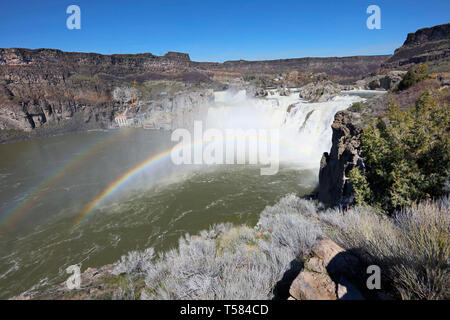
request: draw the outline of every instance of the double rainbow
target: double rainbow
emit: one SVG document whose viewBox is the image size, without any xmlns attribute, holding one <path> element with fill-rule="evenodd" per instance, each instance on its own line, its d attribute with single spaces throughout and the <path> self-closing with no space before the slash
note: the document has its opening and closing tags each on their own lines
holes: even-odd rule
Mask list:
<svg viewBox="0 0 450 320">
<path fill-rule="evenodd" d="M 82 164 L 99 150 L 106 147 L 115 141 L 120 137 L 125 136 L 132 132 L 133 129 L 128 128 L 126 129 L 121 129 L 110 135 L 95 140 L 82 150 L 74 157 L 69 161 L 57 169 L 39 184 L 29 190 L 23 200 L 0 217 L 0 226 L 2 227 L 9 228 L 19 221 L 25 214 L 29 212 L 37 201 L 44 195 L 46 191 L 50 189 L 60 181 L 65 176 Z"/>
<path fill-rule="evenodd" d="M 82 223 L 94 210 L 102 202 L 112 194 L 119 189 L 134 177 L 144 170 L 170 156 L 171 153 L 185 148 L 191 148 L 201 144 L 205 144 L 213 141 L 209 140 L 207 141 L 198 141 L 188 144 L 182 145 L 178 145 L 172 148 L 172 147 L 161 152 L 151 156 L 115 180 L 99 194 L 87 204 L 83 211 L 76 218 L 74 222 L 74 227 L 76 227 Z M 292 151 L 303 153 L 304 150 L 292 145 L 284 143 L 280 143 L 276 145 Z M 267 143 L 271 142 L 265 139 L 256 139 Z M 218 139 L 213 142 L 221 141 L 225 141 L 228 139 Z"/>
</svg>

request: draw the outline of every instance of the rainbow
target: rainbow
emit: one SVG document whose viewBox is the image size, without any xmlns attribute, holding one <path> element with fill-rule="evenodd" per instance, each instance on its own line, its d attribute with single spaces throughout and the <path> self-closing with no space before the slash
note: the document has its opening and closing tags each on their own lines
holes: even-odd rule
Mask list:
<svg viewBox="0 0 450 320">
<path fill-rule="evenodd" d="M 82 212 L 76 219 L 73 226 L 78 226 L 102 201 L 123 185 L 133 177 L 151 165 L 156 163 L 161 160 L 170 155 L 172 148 L 163 151 L 148 158 L 127 172 L 114 181 L 105 189 L 92 200 L 88 204 Z"/>
<path fill-rule="evenodd" d="M 129 129 L 120 129 L 115 133 L 106 137 L 102 137 L 93 141 L 82 151 L 69 161 L 57 169 L 43 181 L 29 190 L 25 198 L 15 206 L 6 212 L 0 219 L 0 226 L 3 227 L 9 228 L 21 219 L 33 206 L 38 199 L 49 189 L 58 183 L 61 179 L 72 171 L 100 149 L 107 147 L 119 137 L 127 135 L 134 130 L 127 128 Z"/>
<path fill-rule="evenodd" d="M 83 211 L 75 218 L 73 226 L 76 227 L 82 223 L 94 210 L 97 206 L 113 193 L 141 172 L 149 167 L 158 163 L 162 160 L 170 155 L 172 151 L 179 149 L 190 148 L 200 144 L 209 143 L 213 141 L 210 140 L 206 141 L 198 141 L 188 144 L 172 147 L 149 157 L 121 176 L 114 181 L 99 194 L 87 204 Z M 278 143 L 281 147 L 298 152 L 303 153 L 303 150 L 295 146 L 284 143 Z M 270 140 L 260 139 L 256 139 L 258 140 L 270 143 Z M 214 142 L 221 141 L 225 141 L 228 139 L 218 139 Z"/>
</svg>

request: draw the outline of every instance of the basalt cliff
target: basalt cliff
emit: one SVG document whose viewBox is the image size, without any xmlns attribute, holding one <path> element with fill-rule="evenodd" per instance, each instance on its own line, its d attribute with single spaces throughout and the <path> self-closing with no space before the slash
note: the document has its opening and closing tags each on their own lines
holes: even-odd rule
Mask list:
<svg viewBox="0 0 450 320">
<path fill-rule="evenodd" d="M 323 203 L 330 206 L 340 206 L 345 207 L 353 203 L 353 191 L 352 186 L 348 178 L 350 171 L 357 166 L 363 168 L 363 160 L 360 155 L 360 139 L 362 132 L 362 128 L 352 123 L 352 113 L 348 111 L 341 111 L 336 114 L 332 127 L 333 132 L 332 139 L 332 147 L 329 153 L 325 152 L 322 157 L 320 165 L 319 178 L 319 187 L 318 199 Z"/>
<path fill-rule="evenodd" d="M 401 47 L 395 50 L 394 54 L 390 57 L 382 64 L 382 68 L 386 68 L 390 69 L 397 68 L 401 68 L 405 69 L 414 64 L 421 63 L 427 63 L 431 67 L 433 71 L 446 72 L 450 72 L 450 23 L 439 25 L 433 27 L 420 29 L 413 33 L 409 33 L 405 41 Z"/>
<path fill-rule="evenodd" d="M 125 103 L 114 98 L 113 91 L 119 87 L 130 88 L 134 85 L 140 94 L 135 112 L 142 111 L 159 100 L 170 109 L 170 100 L 184 92 L 201 91 L 205 89 L 224 89 L 232 79 L 241 78 L 250 72 L 271 79 L 280 73 L 295 70 L 306 73 L 314 73 L 325 72 L 331 76 L 355 78 L 376 70 L 389 56 L 346 57 L 342 58 L 308 58 L 262 61 L 230 61 L 222 63 L 196 62 L 190 60 L 189 54 L 170 52 L 163 56 L 156 56 L 150 53 L 106 55 L 91 53 L 65 52 L 53 49 L 38 49 L 34 50 L 13 48 L 0 50 L 0 130 L 2 136 L 28 131 L 30 135 L 56 133 L 96 128 L 106 128 L 113 123 L 114 116 L 123 112 L 131 101 Z M 198 102 L 191 100 L 194 105 Z"/>
</svg>

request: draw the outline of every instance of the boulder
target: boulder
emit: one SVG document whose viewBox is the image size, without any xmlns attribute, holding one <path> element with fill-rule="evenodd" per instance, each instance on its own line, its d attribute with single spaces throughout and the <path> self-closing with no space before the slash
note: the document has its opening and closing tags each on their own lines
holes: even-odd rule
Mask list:
<svg viewBox="0 0 450 320">
<path fill-rule="evenodd" d="M 331 277 L 337 281 L 347 278 L 354 279 L 360 276 L 359 270 L 362 270 L 362 266 L 358 258 L 341 247 L 330 239 L 325 238 L 321 240 L 315 245 L 313 246 L 312 251 L 315 256 L 308 261 L 307 265 L 310 266 L 310 261 L 315 257 L 319 260 L 314 265 L 320 265 L 320 262 Z M 324 271 L 321 269 L 314 269 L 322 272 Z"/>
<path fill-rule="evenodd" d="M 344 249 L 331 240 L 327 238 L 318 242 L 318 243 L 313 246 L 312 251 L 316 257 L 322 261 L 325 266 L 327 266 L 333 258 L 334 258 L 340 253 L 345 251 Z"/>
<path fill-rule="evenodd" d="M 342 300 L 364 300 L 364 298 L 360 291 L 351 283 L 345 280 L 346 279 L 341 279 L 341 283 L 337 283 L 337 299 Z"/>
<path fill-rule="evenodd" d="M 335 292 L 335 285 L 329 276 L 323 273 L 319 273 L 306 271 L 302 271 L 296 278 L 293 282 L 290 288 L 289 292 L 291 296 L 297 300 L 336 300 L 337 298 Z"/>
<path fill-rule="evenodd" d="M 345 250 L 330 239 L 325 238 L 320 240 L 313 246 L 312 251 L 313 256 L 306 261 L 304 268 L 293 281 L 289 289 L 290 299 L 301 300 L 331 300 L 344 299 L 359 300 L 364 299 L 356 284 L 349 280 L 350 279 L 357 283 L 361 283 L 359 273 L 363 268 L 358 258 Z"/>
</svg>

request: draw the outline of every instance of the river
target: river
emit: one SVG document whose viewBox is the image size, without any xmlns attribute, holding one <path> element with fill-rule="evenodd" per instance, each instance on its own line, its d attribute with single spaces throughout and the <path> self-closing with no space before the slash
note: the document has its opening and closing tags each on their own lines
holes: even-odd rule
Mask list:
<svg viewBox="0 0 450 320">
<path fill-rule="evenodd" d="M 65 271 L 69 265 L 81 264 L 82 270 L 114 262 L 129 251 L 153 247 L 160 252 L 177 245 L 179 237 L 186 233 L 195 234 L 215 223 L 228 222 L 253 226 L 257 222 L 259 213 L 268 205 L 272 205 L 288 192 L 303 195 L 313 191 L 317 184 L 320 155 L 331 147 L 331 124 L 335 113 L 361 98 L 354 96 L 342 96 L 330 102 L 312 104 L 300 101 L 294 94 L 289 97 L 274 96 L 267 99 L 249 101 L 239 94 L 228 97 L 226 93 L 217 93 L 215 105 L 208 112 L 209 126 L 242 126 L 253 127 L 265 122 L 269 128 L 281 128 L 281 137 L 299 149 L 295 152 L 280 153 L 281 163 L 276 175 L 260 175 L 261 165 L 174 165 L 167 151 L 174 146 L 170 132 L 130 128 L 70 134 L 0 145 L 0 298 L 4 299 L 28 290 L 42 288 L 64 281 L 68 276 Z M 297 102 L 296 107 L 288 112 L 288 106 Z"/>
</svg>

